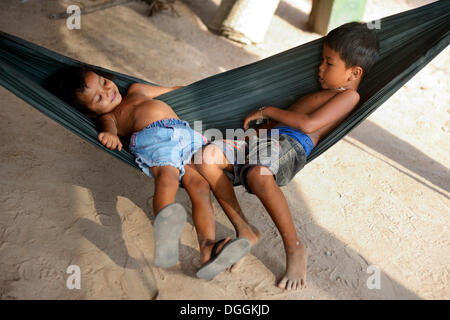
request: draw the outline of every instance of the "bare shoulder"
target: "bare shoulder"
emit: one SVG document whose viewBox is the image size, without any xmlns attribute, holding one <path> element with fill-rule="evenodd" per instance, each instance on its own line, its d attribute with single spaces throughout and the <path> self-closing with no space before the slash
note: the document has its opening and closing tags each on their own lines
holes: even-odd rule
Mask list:
<svg viewBox="0 0 450 320">
<path fill-rule="evenodd" d="M 118 129 L 118 121 L 114 114 L 112 113 L 108 113 L 100 116 L 97 120 L 97 124 L 103 132 L 105 129 L 106 128 L 114 128 Z"/>
<path fill-rule="evenodd" d="M 116 124 L 116 119 L 115 115 L 111 112 L 104 114 L 99 117 L 98 120 L 100 122 L 110 121 L 114 121 Z"/>
<path fill-rule="evenodd" d="M 151 90 L 153 86 L 147 84 L 139 83 L 134 83 L 128 88 L 127 95 L 141 94 L 139 95 L 147 95 L 150 89 Z"/>
<path fill-rule="evenodd" d="M 335 97 L 342 92 L 335 90 L 320 90 L 304 95 L 292 105 L 290 106 L 289 110 L 305 114 L 310 114 L 318 109 L 322 107 Z"/>
<path fill-rule="evenodd" d="M 355 90 L 351 89 L 347 89 L 343 91 L 335 90 L 325 90 L 329 92 L 323 94 L 328 94 L 328 99 L 326 99 L 326 103 L 323 104 L 323 106 L 328 106 L 326 105 L 335 106 L 339 106 L 339 108 L 351 109 L 355 107 L 359 103 L 360 97 L 359 93 Z"/>
<path fill-rule="evenodd" d="M 359 93 L 355 90 L 351 89 L 348 89 L 338 94 L 338 99 L 336 100 L 342 100 L 343 108 L 348 110 L 351 111 L 355 109 L 359 103 L 360 99 L 360 97 Z"/>
<path fill-rule="evenodd" d="M 177 89 L 182 87 L 181 86 L 171 87 L 158 86 L 140 83 L 135 83 L 130 86 L 128 90 L 127 95 L 142 95 L 147 97 L 151 99 L 155 98 L 161 95 Z"/>
<path fill-rule="evenodd" d="M 359 100 L 359 94 L 356 90 L 352 89 L 341 90 L 333 89 L 335 90 L 326 89 L 322 90 L 306 95 L 305 98 L 310 99 L 326 98 L 330 99 L 331 98 L 338 97 L 338 96 L 346 99 Z"/>
<path fill-rule="evenodd" d="M 304 108 L 309 109 L 306 111 L 311 111 L 320 106 L 321 106 L 338 94 L 339 91 L 333 90 L 320 90 L 302 96 L 293 106 L 296 109 L 300 108 Z"/>
<path fill-rule="evenodd" d="M 360 95 L 359 94 L 356 90 L 350 89 L 345 90 L 345 91 L 338 93 L 338 95 L 345 99 L 346 99 L 350 102 L 348 103 L 358 103 L 360 99 Z"/>
</svg>

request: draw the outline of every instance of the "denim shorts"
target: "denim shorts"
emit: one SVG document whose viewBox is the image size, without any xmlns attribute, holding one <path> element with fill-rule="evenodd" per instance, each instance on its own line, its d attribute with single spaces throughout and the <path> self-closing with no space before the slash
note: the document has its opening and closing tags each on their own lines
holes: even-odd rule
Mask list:
<svg viewBox="0 0 450 320">
<path fill-rule="evenodd" d="M 303 146 L 296 140 L 289 136 L 281 133 L 277 138 L 273 137 L 268 137 L 263 139 L 256 137 L 252 137 L 248 144 L 246 141 L 225 140 L 218 140 L 211 142 L 222 150 L 228 162 L 233 164 L 233 172 L 224 171 L 234 185 L 243 185 L 249 193 L 252 193 L 248 186 L 246 179 L 249 168 L 259 165 L 263 165 L 271 171 L 278 186 L 286 186 L 294 177 L 306 164 L 306 155 Z"/>
<path fill-rule="evenodd" d="M 130 139 L 130 151 L 136 158 L 135 160 L 144 173 L 151 177 L 150 168 L 156 166 L 163 166 L 170 165 L 180 170 L 179 181 L 180 181 L 185 172 L 184 166 L 190 162 L 194 153 L 207 143 L 206 138 L 199 133 L 190 128 L 189 124 L 185 121 L 175 119 L 170 119 L 160 120 L 152 123 L 140 131 L 133 133 Z"/>
</svg>

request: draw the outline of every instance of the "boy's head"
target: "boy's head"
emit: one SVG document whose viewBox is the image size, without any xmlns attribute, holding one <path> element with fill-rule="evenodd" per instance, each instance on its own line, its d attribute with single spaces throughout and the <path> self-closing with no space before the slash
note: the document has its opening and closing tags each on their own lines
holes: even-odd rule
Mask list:
<svg viewBox="0 0 450 320">
<path fill-rule="evenodd" d="M 91 68 L 87 66 L 81 66 L 79 67 L 70 67 L 61 71 L 54 75 L 50 83 L 50 91 L 61 98 L 66 102 L 77 109 L 90 118 L 93 119 L 100 115 L 111 111 L 120 104 L 122 98 L 117 87 L 114 82 L 110 80 L 110 76 L 101 72 L 95 71 Z"/>
<path fill-rule="evenodd" d="M 378 58 L 380 49 L 378 40 L 375 31 L 368 28 L 365 23 L 352 22 L 343 25 L 329 32 L 324 41 L 323 48 L 323 60 L 319 68 L 319 78 L 322 88 L 327 89 L 332 89 L 354 85 L 356 89 L 363 76 L 365 76 Z"/>
</svg>

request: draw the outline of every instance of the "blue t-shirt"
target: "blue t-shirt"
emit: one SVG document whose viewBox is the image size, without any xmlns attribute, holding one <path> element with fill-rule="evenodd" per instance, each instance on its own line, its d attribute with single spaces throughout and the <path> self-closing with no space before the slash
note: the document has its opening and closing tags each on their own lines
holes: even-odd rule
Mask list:
<svg viewBox="0 0 450 320">
<path fill-rule="evenodd" d="M 306 134 L 302 132 L 291 127 L 285 126 L 277 126 L 272 129 L 278 129 L 280 135 L 283 134 L 287 135 L 293 138 L 299 142 L 303 147 L 305 151 L 306 156 L 308 156 L 311 152 L 314 147 L 314 144 L 310 137 Z M 269 134 L 270 136 L 270 131 Z"/>
</svg>

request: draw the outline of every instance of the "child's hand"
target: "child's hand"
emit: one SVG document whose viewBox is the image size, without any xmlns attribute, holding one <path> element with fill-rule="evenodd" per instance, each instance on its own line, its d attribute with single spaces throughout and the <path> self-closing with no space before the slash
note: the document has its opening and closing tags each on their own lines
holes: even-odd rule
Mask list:
<svg viewBox="0 0 450 320">
<path fill-rule="evenodd" d="M 122 144 L 118 136 L 109 132 L 101 132 L 98 136 L 99 141 L 110 150 L 114 150 L 117 146 L 119 152 L 122 148 Z"/>
<path fill-rule="evenodd" d="M 248 115 L 244 120 L 243 128 L 246 130 L 249 128 L 249 123 L 252 121 L 257 120 L 261 118 L 261 112 L 260 110 L 256 110 Z"/>
</svg>

